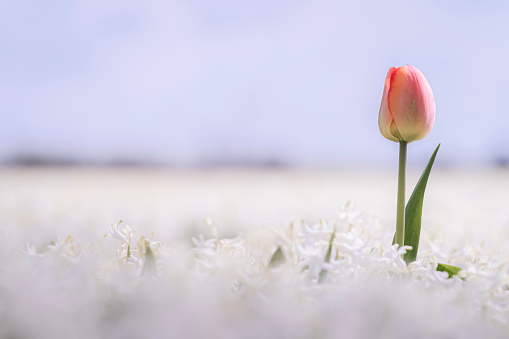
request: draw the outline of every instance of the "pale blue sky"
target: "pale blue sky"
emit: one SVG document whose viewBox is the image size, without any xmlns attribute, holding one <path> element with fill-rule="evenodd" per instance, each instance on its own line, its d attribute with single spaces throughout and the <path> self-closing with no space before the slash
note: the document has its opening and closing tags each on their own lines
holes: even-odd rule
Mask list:
<svg viewBox="0 0 509 339">
<path fill-rule="evenodd" d="M 191 165 L 206 162 L 262 162 L 273 160 L 294 165 L 363 167 L 393 164 L 397 156 L 397 145 L 383 138 L 378 131 L 377 119 L 385 74 L 390 67 L 411 64 L 423 72 L 433 88 L 437 107 L 435 127 L 426 139 L 410 144 L 410 163 L 423 164 L 438 142 L 443 142 L 438 162 L 444 165 L 472 166 L 489 164 L 497 158 L 509 158 L 509 115 L 507 105 L 509 94 L 509 4 L 502 2 L 447 1 L 191 1 L 88 0 L 84 1 L 0 1 L 0 161 L 21 154 L 72 158 L 89 161 L 104 161 L 112 159 L 154 160 L 183 165 Z"/>
</svg>

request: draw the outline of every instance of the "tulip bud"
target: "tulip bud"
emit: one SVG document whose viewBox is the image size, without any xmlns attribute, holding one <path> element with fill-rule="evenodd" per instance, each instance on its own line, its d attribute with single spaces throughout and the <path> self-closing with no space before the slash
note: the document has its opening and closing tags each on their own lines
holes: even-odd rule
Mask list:
<svg viewBox="0 0 509 339">
<path fill-rule="evenodd" d="M 422 73 L 416 68 L 410 65 L 406 65 L 398 68 L 391 67 L 387 73 L 382 100 L 379 113 L 378 123 L 381 134 L 386 138 L 395 142 L 403 141 L 410 142 L 422 139 L 428 135 L 432 128 L 434 123 L 436 107 L 432 91 L 428 82 Z"/>
</svg>

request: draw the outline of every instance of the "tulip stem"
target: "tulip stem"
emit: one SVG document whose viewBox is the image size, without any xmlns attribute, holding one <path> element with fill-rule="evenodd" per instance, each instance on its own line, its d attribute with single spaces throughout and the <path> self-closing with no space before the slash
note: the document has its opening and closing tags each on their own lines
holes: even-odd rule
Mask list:
<svg viewBox="0 0 509 339">
<path fill-rule="evenodd" d="M 406 170 L 407 145 L 407 141 L 399 141 L 399 159 L 398 182 L 397 209 L 396 234 L 395 243 L 400 246 L 404 246 L 405 222 L 405 192 Z"/>
</svg>

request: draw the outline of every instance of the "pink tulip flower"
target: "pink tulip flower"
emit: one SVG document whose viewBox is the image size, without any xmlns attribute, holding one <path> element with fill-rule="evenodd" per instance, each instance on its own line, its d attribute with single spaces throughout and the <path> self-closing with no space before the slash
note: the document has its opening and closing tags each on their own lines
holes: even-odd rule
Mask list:
<svg viewBox="0 0 509 339">
<path fill-rule="evenodd" d="M 388 139 L 395 142 L 405 141 L 410 142 L 422 139 L 428 135 L 434 124 L 436 108 L 432 90 L 428 82 L 422 73 L 416 68 L 409 65 L 396 68 L 391 66 L 386 77 L 378 121 L 380 131 L 383 136 Z"/>
</svg>

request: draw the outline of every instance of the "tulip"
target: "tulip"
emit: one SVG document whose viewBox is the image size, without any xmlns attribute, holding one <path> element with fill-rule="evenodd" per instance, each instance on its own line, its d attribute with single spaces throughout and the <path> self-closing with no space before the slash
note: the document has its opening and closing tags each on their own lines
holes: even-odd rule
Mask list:
<svg viewBox="0 0 509 339">
<path fill-rule="evenodd" d="M 436 109 L 433 95 L 430 85 L 422 73 L 416 68 L 409 65 L 396 68 L 391 66 L 386 76 L 382 100 L 379 112 L 378 123 L 381 134 L 391 141 L 398 142 L 400 146 L 399 155 L 397 209 L 395 243 L 404 246 L 405 232 L 405 189 L 407 144 L 413 141 L 420 140 L 427 136 L 433 127 Z"/>
<path fill-rule="evenodd" d="M 434 123 L 436 109 L 433 94 L 430 85 L 422 73 L 416 68 L 409 65 L 396 68 L 391 66 L 386 76 L 382 100 L 379 112 L 378 123 L 381 134 L 386 138 L 392 141 L 397 142 L 403 141 L 410 142 L 422 139 L 428 135 L 432 128 Z"/>
</svg>

